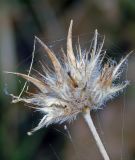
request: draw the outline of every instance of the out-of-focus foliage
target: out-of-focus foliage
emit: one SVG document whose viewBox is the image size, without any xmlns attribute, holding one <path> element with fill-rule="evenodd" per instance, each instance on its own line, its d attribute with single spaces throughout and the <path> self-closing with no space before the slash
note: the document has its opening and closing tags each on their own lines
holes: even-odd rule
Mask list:
<svg viewBox="0 0 135 160">
<path fill-rule="evenodd" d="M 10 75 L 6 75 L 2 72 L 5 70 L 27 73 L 31 60 L 31 56 L 34 38 L 35 35 L 39 36 L 42 40 L 54 49 L 59 53 L 61 46 L 65 46 L 66 41 L 65 40 L 71 17 L 74 21 L 73 31 L 75 41 L 80 34 L 81 44 L 90 44 L 89 41 L 93 32 L 97 28 L 102 37 L 105 33 L 106 37 L 106 48 L 108 48 L 108 55 L 116 59 L 119 59 L 130 51 L 135 48 L 135 4 L 134 0 L 51 0 L 15 0 L 9 1 L 1 0 L 0 3 L 0 160 L 32 160 L 54 160 L 58 159 L 62 160 L 95 159 L 97 160 L 101 158 L 91 135 L 87 132 L 87 128 L 80 117 L 74 122 L 68 125 L 69 130 L 64 130 L 64 126 L 53 125 L 48 128 L 44 128 L 30 137 L 25 134 L 36 125 L 41 115 L 26 106 L 25 108 L 23 104 L 11 104 L 11 98 L 8 94 L 13 93 L 18 96 L 23 86 L 24 81 L 17 77 Z M 118 98 L 112 102 L 108 103 L 106 109 L 93 113 L 94 120 L 111 158 L 117 160 L 122 156 L 124 160 L 135 160 L 135 129 L 134 125 L 135 103 L 135 88 L 134 84 L 135 76 L 134 72 L 135 62 L 135 58 L 132 54 L 128 64 L 128 72 L 123 73 L 123 78 L 128 78 L 131 82 L 131 84 L 126 91 L 125 96 Z M 34 68 L 40 70 L 39 66 L 36 62 L 45 55 L 39 45 L 36 45 L 36 48 Z M 36 91 L 31 85 L 31 90 Z M 122 140 L 122 130 L 123 126 L 123 141 Z M 44 58 L 46 63 L 49 61 Z M 71 135 L 70 138 L 69 131 Z"/>
</svg>

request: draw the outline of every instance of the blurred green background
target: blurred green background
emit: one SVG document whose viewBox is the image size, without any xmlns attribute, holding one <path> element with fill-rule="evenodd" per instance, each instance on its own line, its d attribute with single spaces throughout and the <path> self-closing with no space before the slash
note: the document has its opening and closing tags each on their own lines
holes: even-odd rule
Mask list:
<svg viewBox="0 0 135 160">
<path fill-rule="evenodd" d="M 49 0 L 1 0 L 0 3 L 0 160 L 91 160 L 101 160 L 101 156 L 97 148 L 92 136 L 82 118 L 78 116 L 77 120 L 70 124 L 67 124 L 68 130 L 64 130 L 64 124 L 60 125 L 53 125 L 47 128 L 44 128 L 31 136 L 27 136 L 27 131 L 36 126 L 42 115 L 25 106 L 22 104 L 11 104 L 11 98 L 9 94 L 19 95 L 25 81 L 12 75 L 5 75 L 2 71 L 15 71 L 27 73 L 30 65 L 34 38 L 35 34 L 39 37 L 57 52 L 61 47 L 65 45 L 66 41 L 67 30 L 71 19 L 74 19 L 73 34 L 75 38 L 80 35 L 83 44 L 89 45 L 92 33 L 93 33 L 96 27 L 101 35 L 106 35 L 106 42 L 105 49 L 107 47 L 108 55 L 118 60 L 135 48 L 135 0 Z M 107 103 L 107 107 L 102 110 L 92 112 L 93 118 L 99 133 L 103 141 L 112 160 L 135 160 L 135 84 L 135 57 L 133 53 L 130 57 L 122 78 L 130 80 L 130 84 L 124 93 L 111 102 Z M 40 47 L 38 46 L 36 51 L 35 60 L 41 56 Z M 35 67 L 39 69 L 35 62 Z M 32 91 L 36 91 L 33 87 Z"/>
</svg>

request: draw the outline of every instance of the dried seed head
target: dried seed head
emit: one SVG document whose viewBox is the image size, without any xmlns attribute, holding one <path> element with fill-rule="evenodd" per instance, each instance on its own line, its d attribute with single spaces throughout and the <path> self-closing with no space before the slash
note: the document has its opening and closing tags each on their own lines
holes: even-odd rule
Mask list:
<svg viewBox="0 0 135 160">
<path fill-rule="evenodd" d="M 44 115 L 37 127 L 30 132 L 28 132 L 29 136 L 33 132 L 43 127 L 53 123 L 61 123 L 65 121 L 70 121 L 76 118 L 77 114 L 85 111 L 86 106 L 90 108 L 90 110 L 100 108 L 108 100 L 112 98 L 120 91 L 127 86 L 127 82 L 120 84 L 115 84 L 114 82 L 120 75 L 122 71 L 121 67 L 126 60 L 128 56 L 121 60 L 118 64 L 114 63 L 113 64 L 110 58 L 102 67 L 102 62 L 104 58 L 105 54 L 102 49 L 104 42 L 104 38 L 102 43 L 98 43 L 98 33 L 95 29 L 94 41 L 92 43 L 92 49 L 88 52 L 84 51 L 82 52 L 79 42 L 78 43 L 78 52 L 79 52 L 77 56 L 75 56 L 72 45 L 72 29 L 73 21 L 71 20 L 67 38 L 67 54 L 63 53 L 63 57 L 64 64 L 61 64 L 55 55 L 40 39 L 36 37 L 36 39 L 41 45 L 51 60 L 54 67 L 55 72 L 50 74 L 49 75 L 49 70 L 45 71 L 47 73 L 43 77 L 43 79 L 37 79 L 25 74 L 17 73 L 13 73 L 29 81 L 35 85 L 39 90 L 39 94 L 34 94 L 28 98 L 22 98 L 13 96 L 13 102 L 15 103 L 21 101 L 31 105 L 34 105 L 37 110 L 43 112 Z"/>
</svg>

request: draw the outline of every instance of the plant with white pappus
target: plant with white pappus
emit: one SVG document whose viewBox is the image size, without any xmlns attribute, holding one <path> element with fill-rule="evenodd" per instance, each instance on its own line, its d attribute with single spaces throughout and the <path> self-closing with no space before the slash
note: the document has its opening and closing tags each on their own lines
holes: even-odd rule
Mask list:
<svg viewBox="0 0 135 160">
<path fill-rule="evenodd" d="M 35 40 L 43 47 L 45 51 L 48 55 L 53 65 L 54 69 L 50 71 L 47 67 L 42 65 L 42 69 L 44 70 L 44 74 L 40 74 L 41 78 L 35 78 L 29 75 L 18 73 L 10 72 L 6 72 L 20 76 L 35 85 L 39 89 L 39 93 L 33 93 L 33 95 L 29 97 L 25 98 L 14 96 L 12 102 L 14 103 L 22 101 L 30 105 L 34 105 L 36 110 L 41 111 L 44 115 L 37 127 L 28 132 L 29 136 L 32 132 L 34 132 L 45 126 L 47 126 L 53 123 L 61 123 L 75 119 L 78 114 L 81 113 L 89 127 L 96 141 L 96 143 L 104 159 L 105 160 L 109 160 L 109 157 L 101 141 L 91 118 L 91 110 L 100 108 L 105 102 L 114 97 L 117 93 L 121 91 L 127 86 L 128 82 L 123 82 L 120 84 L 116 84 L 115 80 L 121 76 L 122 70 L 122 66 L 127 59 L 128 55 L 124 58 L 120 60 L 118 64 L 110 59 L 104 64 L 102 63 L 106 54 L 102 51 L 104 40 L 100 43 L 98 41 L 98 33 L 96 29 L 93 40 L 91 46 L 91 50 L 88 51 L 82 50 L 79 43 L 75 55 L 72 46 L 72 30 L 73 20 L 71 20 L 68 33 L 67 40 L 67 49 L 65 54 L 63 50 L 62 62 L 58 60 L 58 59 L 51 49 L 48 48 L 39 38 L 35 37 Z"/>
</svg>

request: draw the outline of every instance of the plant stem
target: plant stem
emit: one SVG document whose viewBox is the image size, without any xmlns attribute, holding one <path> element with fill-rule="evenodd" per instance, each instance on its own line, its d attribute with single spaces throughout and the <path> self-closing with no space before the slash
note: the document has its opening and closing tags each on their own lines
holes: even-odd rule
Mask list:
<svg viewBox="0 0 135 160">
<path fill-rule="evenodd" d="M 89 127 L 89 129 L 90 129 L 95 140 L 101 154 L 104 159 L 105 160 L 110 160 L 109 156 L 108 155 L 102 142 L 98 134 L 92 119 L 90 114 L 90 110 L 88 109 L 84 111 L 86 112 L 83 113 L 83 118 L 84 116 L 85 121 Z"/>
</svg>

